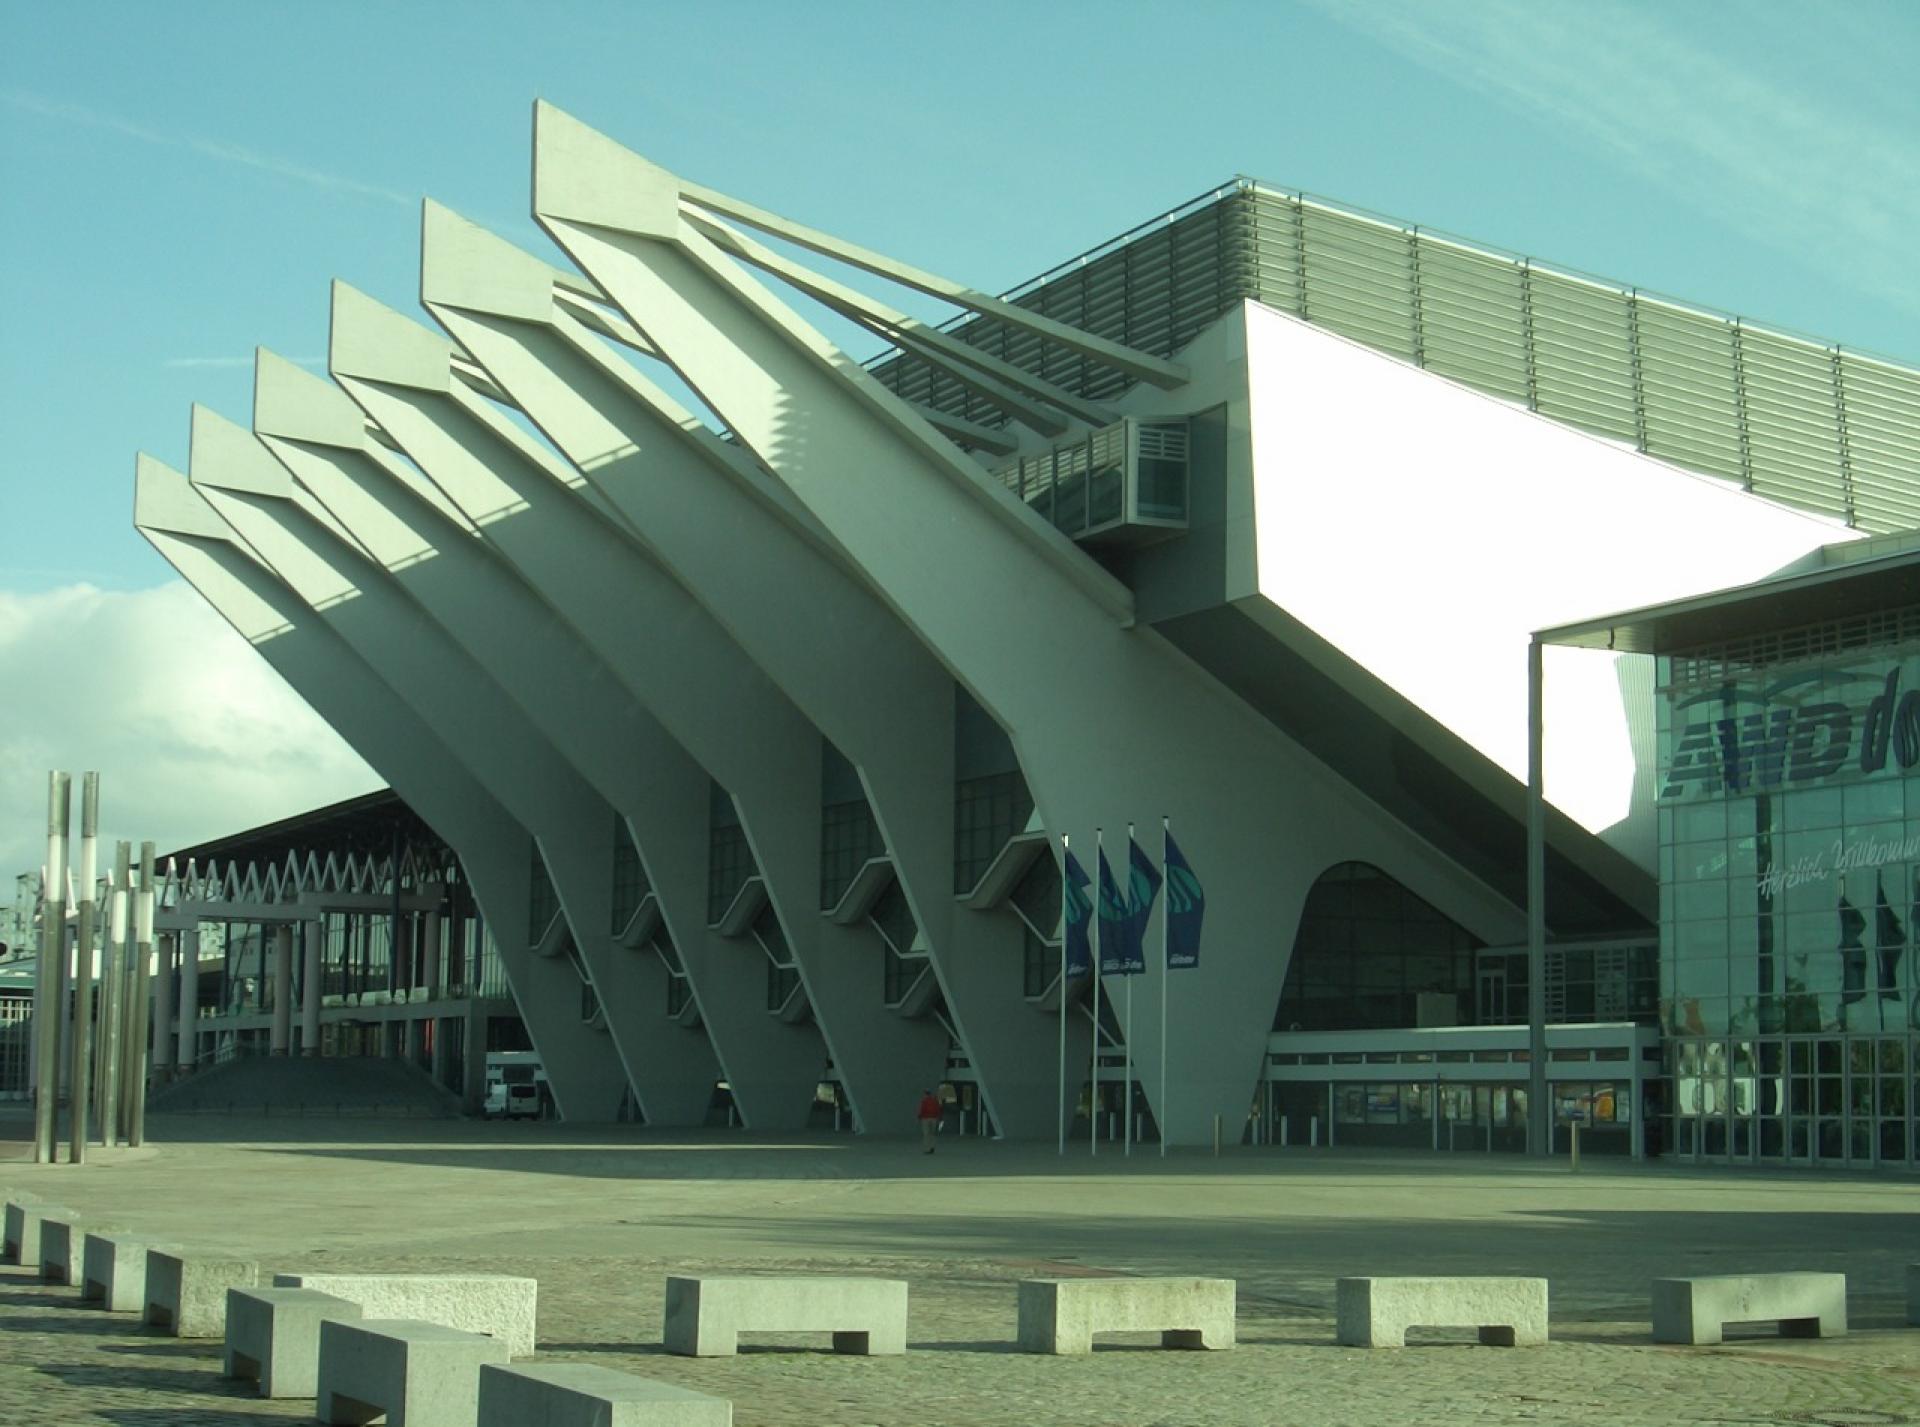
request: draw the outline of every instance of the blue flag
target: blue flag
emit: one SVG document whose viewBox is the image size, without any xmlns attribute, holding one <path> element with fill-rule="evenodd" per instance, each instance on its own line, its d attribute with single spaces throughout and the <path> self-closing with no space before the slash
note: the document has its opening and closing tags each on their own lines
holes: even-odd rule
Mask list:
<svg viewBox="0 0 1920 1427">
<path fill-rule="evenodd" d="M 1131 925 L 1128 901 L 1117 883 L 1102 849 L 1099 854 L 1099 969 L 1103 975 L 1128 974 L 1128 944 Z"/>
<path fill-rule="evenodd" d="M 1085 977 L 1091 975 L 1092 965 L 1090 940 L 1092 903 L 1087 890 L 1092 881 L 1070 850 L 1064 857 L 1063 902 L 1064 977 L 1069 978 Z"/>
<path fill-rule="evenodd" d="M 1195 967 L 1198 963 L 1205 899 L 1203 888 L 1169 832 L 1165 837 L 1165 869 L 1168 901 L 1167 912 L 1167 964 L 1169 969 Z"/>
<path fill-rule="evenodd" d="M 1127 903 L 1127 930 L 1125 974 L 1143 974 L 1145 969 L 1144 944 L 1152 907 L 1162 885 L 1162 878 L 1145 853 L 1130 836 L 1129 841 L 1129 881 Z"/>
</svg>

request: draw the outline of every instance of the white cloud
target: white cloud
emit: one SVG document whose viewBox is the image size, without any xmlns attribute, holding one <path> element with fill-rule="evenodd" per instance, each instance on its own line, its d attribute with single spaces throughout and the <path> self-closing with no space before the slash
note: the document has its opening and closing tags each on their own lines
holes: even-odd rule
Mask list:
<svg viewBox="0 0 1920 1427">
<path fill-rule="evenodd" d="M 152 144 L 184 148 L 221 162 L 247 167 L 326 190 L 411 207 L 419 201 L 416 197 L 231 143 L 192 135 L 167 133 L 124 117 L 27 91 L 0 89 L 0 101 L 14 108 L 68 124 L 102 129 Z"/>
<path fill-rule="evenodd" d="M 100 771 L 102 838 L 155 841 L 162 852 L 274 820 L 382 786 L 375 775 L 219 616 L 181 581 L 124 594 L 80 584 L 29 596 L 0 590 L 0 793 L 0 886 L 10 889 L 13 873 L 39 867 L 45 852 L 46 774 L 53 767 L 75 773 L 75 818 L 80 771 Z"/>
<path fill-rule="evenodd" d="M 1567 129 L 1673 197 L 1822 267 L 1841 259 L 1857 286 L 1920 312 L 1920 281 L 1911 262 L 1911 235 L 1920 225 L 1920 147 L 1913 143 L 1909 100 L 1890 109 L 1876 98 L 1799 83 L 1789 53 L 1768 73 L 1757 73 L 1723 52 L 1701 46 L 1657 11 L 1613 5 L 1542 4 L 1535 0 L 1481 0 L 1473 5 L 1434 6 L 1419 0 L 1316 1 L 1331 17 L 1466 87 L 1502 101 L 1525 116 Z"/>
</svg>

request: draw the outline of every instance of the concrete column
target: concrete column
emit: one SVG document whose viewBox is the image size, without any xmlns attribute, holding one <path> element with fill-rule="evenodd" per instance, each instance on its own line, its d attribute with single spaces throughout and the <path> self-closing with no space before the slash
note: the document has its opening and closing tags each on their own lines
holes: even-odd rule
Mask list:
<svg viewBox="0 0 1920 1427">
<path fill-rule="evenodd" d="M 448 1023 L 446 1019 L 440 1018 L 433 1022 L 433 1030 L 431 1039 L 429 1072 L 435 1082 L 444 1086 L 446 1082 L 447 1066 L 448 1061 L 445 1028 Z"/>
<path fill-rule="evenodd" d="M 420 1058 L 424 1022 L 420 1017 L 410 1017 L 405 1022 L 403 1053 L 408 1063 L 418 1065 Z"/>
<path fill-rule="evenodd" d="M 159 938 L 152 1007 L 153 1024 L 151 1046 L 152 1067 L 156 1077 L 163 1079 L 173 1067 L 175 1051 L 173 973 L 177 959 L 176 954 L 179 937 L 178 932 L 167 932 Z"/>
<path fill-rule="evenodd" d="M 274 945 L 272 970 L 273 1016 L 270 1033 L 270 1052 L 275 1055 L 287 1055 L 290 1049 L 292 1016 L 292 980 L 293 926 L 282 922 L 274 928 Z"/>
<path fill-rule="evenodd" d="M 270 664 L 305 696 L 456 849 L 472 883 L 479 916 L 503 927 L 527 926 L 529 833 L 447 749 L 443 729 L 430 724 L 395 694 L 306 601 L 264 570 L 251 552 L 232 544 L 232 535 L 179 473 L 143 456 L 137 465 L 136 522 L 158 550 L 249 639 L 276 630 L 275 637 L 255 642 Z M 577 977 L 558 960 L 534 957 L 511 939 L 499 949 L 504 972 L 564 1112 L 577 1105 L 579 1119 L 610 1118 L 628 1081 L 608 1037 L 579 1034 Z M 477 1104 L 484 1053 L 483 1032 L 475 1030 L 473 1092 Z"/>
<path fill-rule="evenodd" d="M 191 1073 L 197 1062 L 197 1028 L 199 989 L 199 940 L 197 926 L 182 936 L 178 1001 L 178 1032 L 175 1065 L 177 1073 Z"/>
<path fill-rule="evenodd" d="M 316 920 L 302 923 L 304 997 L 301 1022 L 301 1053 L 306 1056 L 317 1056 L 320 1052 L 321 1033 L 320 1028 L 323 978 L 321 953 L 323 923 Z"/>
<path fill-rule="evenodd" d="M 423 932 L 425 941 L 422 970 L 422 983 L 426 989 L 428 1002 L 438 998 L 441 981 L 442 956 L 441 951 L 441 925 L 439 911 L 430 909 L 424 915 Z"/>
</svg>

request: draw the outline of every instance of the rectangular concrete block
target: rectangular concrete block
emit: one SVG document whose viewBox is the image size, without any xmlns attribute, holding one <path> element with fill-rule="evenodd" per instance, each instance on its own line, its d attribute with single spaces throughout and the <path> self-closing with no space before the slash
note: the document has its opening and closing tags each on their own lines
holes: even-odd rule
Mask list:
<svg viewBox="0 0 1920 1427">
<path fill-rule="evenodd" d="M 73 1219 L 72 1212 L 58 1206 L 22 1201 L 10 1201 L 5 1207 L 3 1238 L 0 1242 L 0 1259 L 37 1270 L 41 1261 L 41 1224 L 44 1216 Z"/>
<path fill-rule="evenodd" d="M 118 1231 L 92 1231 L 85 1234 L 82 1249 L 81 1287 L 83 1300 L 98 1302 L 106 1310 L 119 1312 L 143 1312 L 145 1307 L 146 1261 L 152 1242 Z"/>
<path fill-rule="evenodd" d="M 1844 1335 L 1847 1329 L 1845 1274 L 1836 1273 L 1787 1272 L 1750 1275 L 1721 1275 L 1653 1280 L 1652 1289 L 1652 1329 L 1655 1342 L 1707 1345 L 1722 1343 L 1724 1325 L 1732 1323 L 1776 1322 L 1783 1337 L 1827 1337 Z"/>
<path fill-rule="evenodd" d="M 48 1282 L 75 1285 L 81 1282 L 81 1251 L 85 1232 L 74 1216 L 48 1213 L 42 1216 L 40 1227 L 40 1276 Z"/>
<path fill-rule="evenodd" d="M 905 1281 L 821 1275 L 808 1277 L 669 1277 L 666 1284 L 663 1344 L 670 1353 L 694 1356 L 721 1356 L 735 1354 L 741 1332 L 830 1332 L 835 1353 L 889 1355 L 905 1353 L 908 1295 Z"/>
<path fill-rule="evenodd" d="M 1159 1331 L 1164 1348 L 1226 1349 L 1235 1346 L 1236 1288 L 1235 1280 L 1183 1277 L 1027 1279 L 1018 1284 L 1018 1343 L 1023 1352 L 1053 1354 L 1078 1354 L 1091 1352 L 1094 1335 L 1102 1332 Z"/>
<path fill-rule="evenodd" d="M 427 1322 L 393 1319 L 353 1321 L 329 1320 L 321 1322 L 315 1415 L 322 1424 L 364 1424 L 383 1414 L 389 1427 L 474 1427 L 478 1408 L 479 1372 L 483 1364 L 507 1364 L 509 1347 L 499 1339 Z"/>
<path fill-rule="evenodd" d="M 731 1427 L 732 1409 L 729 1400 L 591 1364 L 540 1364 L 485 1365 L 480 1368 L 478 1427 L 667 1427 Z"/>
<path fill-rule="evenodd" d="M 1336 1338 L 1341 1345 L 1373 1348 L 1403 1346 L 1409 1327 L 1476 1328 L 1480 1343 L 1495 1346 L 1535 1346 L 1548 1342 L 1548 1281 L 1541 1278 L 1499 1277 L 1353 1277 L 1336 1280 Z"/>
<path fill-rule="evenodd" d="M 283 1273 L 274 1275 L 274 1286 L 310 1288 L 358 1303 L 367 1319 L 407 1319 L 428 1321 L 505 1341 L 513 1357 L 533 1356 L 535 1349 L 538 1283 L 535 1278 L 504 1275 Z"/>
<path fill-rule="evenodd" d="M 316 1290 L 299 1288 L 228 1288 L 222 1369 L 227 1377 L 253 1379 L 262 1398 L 316 1398 L 321 1323 L 329 1321 L 357 1321 L 363 1317 L 361 1305 Z"/>
<path fill-rule="evenodd" d="M 229 1288 L 255 1286 L 259 1269 L 255 1261 L 212 1256 L 174 1249 L 148 1248 L 145 1295 L 145 1321 L 177 1337 L 222 1339 L 225 1331 L 226 1293 Z"/>
</svg>

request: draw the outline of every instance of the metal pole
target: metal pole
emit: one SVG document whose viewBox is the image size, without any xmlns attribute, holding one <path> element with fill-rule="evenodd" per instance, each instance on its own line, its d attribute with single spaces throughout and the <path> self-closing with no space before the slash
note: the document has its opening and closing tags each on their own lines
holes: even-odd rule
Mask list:
<svg viewBox="0 0 1920 1427">
<path fill-rule="evenodd" d="M 1096 868 L 1093 873 L 1094 887 L 1092 914 L 1092 988 L 1093 994 L 1091 1071 L 1089 1105 L 1090 1141 L 1090 1156 L 1097 1156 L 1098 1123 L 1100 1116 L 1099 1078 L 1100 1068 L 1100 1014 L 1102 963 L 1100 901 L 1104 890 L 1103 881 L 1104 867 L 1101 829 L 1096 828 Z"/>
<path fill-rule="evenodd" d="M 1069 933 L 1068 899 L 1071 895 L 1070 878 L 1065 859 L 1070 853 L 1070 837 L 1064 833 L 1061 839 L 1063 854 L 1061 878 L 1061 959 L 1058 977 L 1058 1065 L 1057 1100 L 1058 1153 L 1064 1157 L 1067 1133 L 1067 1109 L 1065 1101 L 1066 1048 L 1066 1031 L 1068 1003 L 1066 966 L 1067 948 L 1066 944 Z"/>
<path fill-rule="evenodd" d="M 41 949 L 37 965 L 35 1023 L 35 1163 L 50 1164 L 54 1159 L 58 1069 L 58 1024 L 62 1009 L 58 999 L 58 966 L 65 953 L 65 901 L 67 842 L 70 825 L 70 776 L 56 771 L 49 774 L 48 823 L 48 855 L 43 873 Z"/>
<path fill-rule="evenodd" d="M 125 970 L 128 957 L 128 924 L 131 850 L 129 842 L 119 841 L 116 846 L 114 874 L 111 886 L 109 932 L 101 969 L 101 1025 L 102 1047 L 98 1101 L 101 1144 L 116 1145 L 119 1139 L 119 1079 L 122 1033 L 125 1020 Z"/>
<path fill-rule="evenodd" d="M 273 928 L 274 946 L 272 972 L 273 1007 L 270 1028 L 270 1053 L 284 1057 L 290 1053 L 292 1022 L 292 970 L 294 927 L 292 923 L 281 922 Z"/>
<path fill-rule="evenodd" d="M 320 1054 L 322 990 L 322 933 L 325 922 L 310 920 L 300 924 L 303 960 L 303 993 L 301 1029 L 301 1054 L 308 1057 Z"/>
<path fill-rule="evenodd" d="M 198 1004 L 199 925 L 197 919 L 194 924 L 177 935 L 180 969 L 176 1003 L 178 1034 L 175 1067 L 176 1077 L 192 1074 L 196 1067 L 197 1049 L 196 1045 Z"/>
<path fill-rule="evenodd" d="M 1132 991 L 1133 977 L 1130 973 L 1125 980 L 1126 991 L 1124 1036 L 1125 1044 L 1125 1083 L 1123 1087 L 1123 1155 L 1130 1157 L 1132 1142 L 1134 1072 L 1132 1054 Z"/>
<path fill-rule="evenodd" d="M 1161 1059 L 1160 1092 L 1158 1112 L 1159 1152 L 1162 1158 L 1167 1156 L 1171 1115 L 1167 1100 L 1168 1090 L 1168 1003 L 1171 982 L 1170 941 L 1171 907 L 1171 888 L 1169 888 L 1169 904 L 1163 909 L 1160 972 L 1162 987 L 1160 1029 Z M 1167 845 L 1170 829 L 1170 819 L 1163 815 L 1163 839 L 1161 865 L 1164 876 L 1167 868 Z"/>
<path fill-rule="evenodd" d="M 1530 641 L 1528 661 L 1527 909 L 1528 943 L 1528 1008 L 1529 1046 L 1527 1142 L 1530 1155 L 1548 1155 L 1548 1120 L 1547 1057 L 1545 1025 L 1545 823 L 1544 780 L 1543 647 L 1537 639 Z"/>
<path fill-rule="evenodd" d="M 164 1083 L 172 1067 L 174 1050 L 173 991 L 173 977 L 180 935 L 170 931 L 159 937 L 152 995 L 153 1042 L 152 1055 L 152 1072 L 156 1083 Z"/>
<path fill-rule="evenodd" d="M 130 1045 L 124 1082 L 127 1090 L 126 1124 L 128 1145 L 138 1147 L 144 1144 L 144 1122 L 148 1084 L 149 1058 L 151 961 L 154 947 L 155 874 L 155 843 L 143 840 L 140 851 L 138 891 L 135 906 L 135 960 L 132 970 L 132 998 L 128 1025 Z"/>
<path fill-rule="evenodd" d="M 98 772 L 83 773 L 81 805 L 80 873 L 77 886 L 78 931 L 71 1011 L 69 1090 L 69 1162 L 75 1165 L 85 1163 L 88 1123 L 94 969 L 93 946 L 98 810 Z"/>
</svg>

